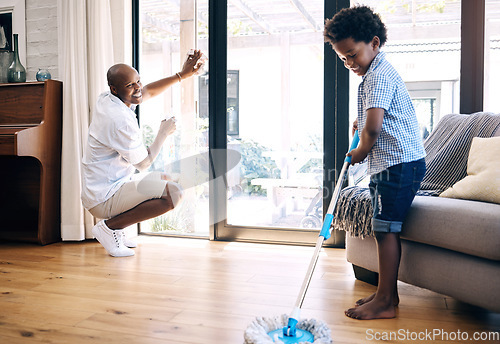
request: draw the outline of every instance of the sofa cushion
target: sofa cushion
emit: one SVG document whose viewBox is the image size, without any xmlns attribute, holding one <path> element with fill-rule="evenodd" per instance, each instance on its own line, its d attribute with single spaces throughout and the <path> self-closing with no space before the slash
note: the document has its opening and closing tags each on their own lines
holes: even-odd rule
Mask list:
<svg viewBox="0 0 500 344">
<path fill-rule="evenodd" d="M 452 187 L 444 191 L 440 196 L 442 197 L 457 198 L 497 203 L 500 204 L 500 137 L 484 138 L 477 137 L 473 139 L 469 153 L 467 169 L 467 176 L 453 185 Z"/>
<path fill-rule="evenodd" d="M 424 196 L 416 196 L 403 225 L 401 236 L 404 239 L 427 244 L 452 250 L 492 260 L 500 260 L 500 204 L 458 199 Z"/>
</svg>

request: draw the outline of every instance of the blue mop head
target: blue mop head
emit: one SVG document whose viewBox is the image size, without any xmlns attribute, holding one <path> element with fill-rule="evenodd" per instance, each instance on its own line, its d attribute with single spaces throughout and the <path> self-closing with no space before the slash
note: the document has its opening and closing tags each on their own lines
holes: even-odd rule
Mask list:
<svg viewBox="0 0 500 344">
<path fill-rule="evenodd" d="M 332 342 L 330 329 L 324 322 L 313 319 L 307 319 L 299 321 L 290 317 L 286 314 L 272 318 L 258 317 L 248 326 L 244 334 L 245 344 L 289 344 L 294 343 L 331 344 Z M 284 335 L 283 331 L 287 331 L 289 326 L 291 331 L 295 331 L 295 336 L 288 336 Z"/>
<path fill-rule="evenodd" d="M 306 330 L 297 329 L 298 320 L 291 317 L 288 320 L 288 325 L 280 329 L 268 332 L 268 336 L 273 339 L 275 343 L 277 342 L 281 343 L 282 342 L 286 344 L 303 343 L 314 343 L 314 335 L 310 332 Z"/>
</svg>

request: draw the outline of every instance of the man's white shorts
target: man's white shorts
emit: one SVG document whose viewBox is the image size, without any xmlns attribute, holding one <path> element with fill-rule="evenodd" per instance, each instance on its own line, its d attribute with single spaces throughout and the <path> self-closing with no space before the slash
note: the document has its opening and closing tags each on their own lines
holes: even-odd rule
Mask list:
<svg viewBox="0 0 500 344">
<path fill-rule="evenodd" d="M 112 197 L 89 210 L 90 213 L 94 216 L 101 219 L 108 219 L 127 211 L 133 208 L 143 202 L 152 199 L 161 198 L 165 191 L 166 185 L 169 183 L 177 184 L 176 183 L 162 179 L 162 173 L 158 172 L 151 172 L 153 173 L 140 174 L 130 181 L 122 185 Z"/>
</svg>

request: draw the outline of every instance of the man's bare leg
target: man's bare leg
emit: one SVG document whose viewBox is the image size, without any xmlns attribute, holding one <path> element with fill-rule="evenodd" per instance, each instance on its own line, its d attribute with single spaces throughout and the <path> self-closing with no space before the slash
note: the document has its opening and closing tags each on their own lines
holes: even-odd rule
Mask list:
<svg viewBox="0 0 500 344">
<path fill-rule="evenodd" d="M 134 224 L 159 216 L 173 209 L 182 195 L 182 191 L 173 184 L 169 183 L 166 187 L 161 198 L 145 201 L 133 208 L 125 212 L 105 221 L 105 224 L 111 229 L 122 229 Z M 168 188 L 172 188 L 172 191 Z"/>
</svg>

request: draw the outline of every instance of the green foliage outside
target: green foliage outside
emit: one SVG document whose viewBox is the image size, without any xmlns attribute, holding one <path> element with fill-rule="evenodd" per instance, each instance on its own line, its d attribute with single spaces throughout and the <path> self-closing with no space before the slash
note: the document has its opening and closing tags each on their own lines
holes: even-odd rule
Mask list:
<svg viewBox="0 0 500 344">
<path fill-rule="evenodd" d="M 194 227 L 193 222 L 193 215 L 196 212 L 192 208 L 195 206 L 191 203 L 187 202 L 181 202 L 175 209 L 164 214 L 147 221 L 150 226 L 150 231 L 154 233 L 163 232 L 190 233 Z"/>
<path fill-rule="evenodd" d="M 412 1 L 406 0 L 383 0 L 378 3 L 377 7 L 377 11 L 384 13 L 395 13 L 399 5 L 409 13 L 413 11 L 417 13 L 428 13 L 432 12 L 443 13 L 447 3 L 452 3 L 458 0 L 431 0 L 421 3 L 415 4 L 414 10 L 412 7 Z"/>
<path fill-rule="evenodd" d="M 280 172 L 275 161 L 270 158 L 263 155 L 264 152 L 269 151 L 266 147 L 252 140 L 242 140 L 240 148 L 241 150 L 241 184 L 244 193 L 255 195 L 266 195 L 266 191 L 259 185 L 252 185 L 251 180 L 258 178 L 279 178 Z"/>
<path fill-rule="evenodd" d="M 147 125 L 142 125 L 142 128 L 143 142 L 146 147 L 149 147 L 153 143 L 155 135 L 154 136 L 153 130 L 150 125 L 145 124 Z"/>
</svg>

